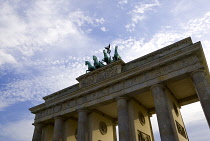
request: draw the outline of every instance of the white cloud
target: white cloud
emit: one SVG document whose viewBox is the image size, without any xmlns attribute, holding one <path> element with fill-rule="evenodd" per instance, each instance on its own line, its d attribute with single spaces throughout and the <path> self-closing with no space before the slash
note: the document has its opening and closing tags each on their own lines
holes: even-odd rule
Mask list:
<svg viewBox="0 0 210 141">
<path fill-rule="evenodd" d="M 186 31 L 186 34 L 194 36 L 197 38 L 206 37 L 203 35 L 209 34 L 209 32 L 208 32 L 210 29 L 210 11 L 206 13 L 203 16 L 203 17 L 198 18 L 189 20 L 189 22 L 180 24 L 181 28 L 185 29 L 184 30 L 185 33 Z"/>
<path fill-rule="evenodd" d="M 78 11 L 71 12 L 69 15 L 69 19 L 72 19 L 70 20 L 76 23 L 76 25 L 81 26 L 85 23 L 92 24 L 93 24 L 93 19 L 90 17 L 86 15 L 85 14 L 83 11 L 78 10 Z M 100 19 L 96 20 L 96 22 L 102 22 L 103 19 L 98 20 Z"/>
<path fill-rule="evenodd" d="M 104 33 L 105 32 L 108 30 L 104 27 L 101 27 L 101 29 Z"/>
<path fill-rule="evenodd" d="M 101 19 L 95 19 L 96 23 L 104 24 L 103 23 L 105 22 L 104 18 L 99 18 Z"/>
<path fill-rule="evenodd" d="M 37 75 L 28 75 L 31 77 L 26 77 L 12 80 L 10 83 L 5 84 L 3 88 L 0 89 L 1 93 L 1 98 L 5 100 L 6 102 L 11 103 L 22 101 L 31 100 L 35 100 L 42 101 L 42 97 L 74 84 L 79 82 L 75 81 L 75 77 L 79 76 L 85 72 L 86 67 L 83 62 L 85 61 L 83 59 L 81 60 L 77 58 L 74 58 L 74 63 L 70 63 L 71 61 L 66 59 L 56 60 L 49 60 L 32 62 L 28 61 L 28 66 L 33 66 L 34 68 L 39 67 L 38 71 L 42 72 Z M 32 72 L 29 72 L 25 71 L 24 74 L 29 74 Z"/>
<path fill-rule="evenodd" d="M 40 52 L 51 50 L 56 48 L 58 49 L 60 48 L 59 43 L 63 42 L 63 40 L 71 39 L 71 42 L 74 41 L 74 45 L 81 44 L 78 39 L 82 39 L 84 43 L 91 41 L 84 33 L 81 27 L 85 24 L 89 24 L 93 25 L 98 22 L 103 23 L 105 19 L 101 18 L 95 21 L 95 17 L 90 17 L 84 12 L 80 10 L 74 11 L 69 10 L 71 9 L 66 10 L 67 14 L 63 16 L 63 10 L 67 9 L 68 4 L 64 5 L 56 1 L 45 1 L 39 0 L 31 3 L 32 4 L 28 3 L 27 8 L 20 11 L 24 14 L 19 14 L 18 8 L 21 2 L 3 2 L 0 11 L 0 47 L 2 51 L 6 54 L 12 54 L 10 55 L 16 58 L 18 54 L 19 55 L 28 56 L 32 56 L 38 51 L 42 51 Z M 19 62 L 20 57 L 16 59 Z M 60 7 L 63 7 L 62 11 L 61 11 Z"/>
<path fill-rule="evenodd" d="M 0 131 L 0 136 L 9 140 L 24 141 L 28 141 L 32 139 L 33 132 L 34 126 L 33 128 L 32 123 L 33 119 L 32 116 L 26 116 L 31 118 L 24 119 L 26 118 L 24 118 L 21 120 L 7 123 L 3 124 L 0 124 L 0 128 L 1 132 Z"/>
<path fill-rule="evenodd" d="M 87 37 L 82 29 L 83 25 L 89 24 L 93 25 L 98 23 L 102 24 L 105 20 L 103 18 L 91 17 L 81 10 L 71 11 L 65 1 L 56 1 L 46 0 L 48 1 L 37 0 L 26 4 L 26 8 L 20 10 L 21 1 L 13 2 L 9 2 L 5 1 L 2 5 L 0 11 L 0 65 L 9 63 L 16 64 L 12 66 L 14 70 L 12 75 L 21 75 L 21 77 L 7 78 L 11 80 L 0 87 L 1 95 L 1 99 L 6 101 L 8 103 L 30 100 L 41 100 L 43 96 L 64 88 L 76 83 L 75 77 L 84 73 L 86 66 L 84 65 L 84 61 L 89 58 L 85 56 L 90 53 L 88 48 L 93 45 L 98 46 L 97 42 Z M 4 76 L 7 69 L 12 69 L 7 67 L 0 76 Z M 5 107 L 6 105 L 2 103 L 1 107 Z M 85 58 L 78 58 L 77 56 L 82 56 Z M 65 16 L 62 12 L 66 12 Z"/>
<path fill-rule="evenodd" d="M 7 107 L 12 103 L 9 103 L 4 100 L 0 100 L 0 111 L 4 111 L 6 107 Z"/>
<path fill-rule="evenodd" d="M 118 0 L 118 4 L 127 4 L 128 2 L 128 0 Z"/>
<path fill-rule="evenodd" d="M 3 64 L 7 63 L 11 63 L 12 64 L 17 63 L 17 62 L 13 56 L 9 54 L 5 53 L 4 52 L 0 50 L 0 66 Z"/>
<path fill-rule="evenodd" d="M 190 0 L 179 0 L 181 1 L 176 1 L 174 4 L 174 8 L 170 11 L 174 14 L 177 15 L 182 14 L 186 12 L 188 12 L 188 10 L 192 9 L 193 5 L 193 2 Z"/>
<path fill-rule="evenodd" d="M 186 105 L 181 108 L 182 116 L 184 120 L 186 125 L 189 125 L 193 123 L 199 123 L 201 119 L 202 120 L 205 119 L 205 118 L 200 102 L 197 102 L 193 104 Z M 194 110 L 189 110 L 189 109 L 193 109 Z"/>
<path fill-rule="evenodd" d="M 124 7 L 125 6 L 128 4 L 128 0 L 118 0 L 117 3 L 117 7 L 121 8 L 122 10 Z"/>
<path fill-rule="evenodd" d="M 135 30 L 135 28 L 136 24 L 143 20 L 144 18 L 145 20 L 146 14 L 146 13 L 150 11 L 154 11 L 155 9 L 155 7 L 160 6 L 160 4 L 158 0 L 151 0 L 153 1 L 148 1 L 151 3 L 140 2 L 136 5 L 134 6 L 133 10 L 128 13 L 131 15 L 131 23 L 130 23 L 125 26 L 127 31 L 130 31 L 131 32 Z"/>
<path fill-rule="evenodd" d="M 134 38 L 130 37 L 126 39 L 117 39 L 113 41 L 113 44 L 115 44 L 119 45 L 119 49 L 121 48 L 127 51 L 122 52 L 122 56 L 126 56 L 125 61 L 129 61 L 146 54 L 166 46 L 189 36 L 192 37 L 194 42 L 196 42 L 200 39 L 204 45 L 204 48 L 205 54 L 210 53 L 208 46 L 209 41 L 208 40 L 210 37 L 210 33 L 208 32 L 210 29 L 210 14 L 208 11 L 207 13 L 202 16 L 204 17 L 193 19 L 185 23 L 180 22 L 180 23 L 173 26 L 171 25 L 164 26 L 157 32 L 151 36 L 151 38 L 147 39 L 141 38 L 143 37 L 138 38 Z M 207 61 L 210 62 L 210 58 L 206 55 Z"/>
</svg>

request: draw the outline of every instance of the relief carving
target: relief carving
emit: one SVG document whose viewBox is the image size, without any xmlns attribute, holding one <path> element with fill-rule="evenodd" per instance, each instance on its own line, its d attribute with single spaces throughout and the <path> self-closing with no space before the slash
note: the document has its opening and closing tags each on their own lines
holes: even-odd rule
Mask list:
<svg viewBox="0 0 210 141">
<path fill-rule="evenodd" d="M 40 118 L 53 113 L 61 110 L 62 106 L 65 109 L 69 108 L 100 98 L 106 96 L 123 89 L 126 88 L 139 84 L 141 84 L 151 79 L 153 79 L 162 75 L 165 75 L 171 72 L 196 63 L 199 61 L 196 56 L 192 56 L 185 59 L 177 61 L 173 63 L 147 72 L 127 80 L 122 81 L 111 86 L 106 88 L 101 89 L 98 91 L 93 92 L 84 96 L 82 96 L 76 99 L 73 99 L 62 104 L 64 105 L 57 105 L 53 107 L 48 108 L 46 111 L 42 111 L 37 114 L 36 118 Z M 98 80 L 108 76 L 112 76 L 113 74 L 117 73 L 117 67 L 115 67 L 112 71 L 111 67 L 110 70 L 108 72 L 100 73 L 100 75 L 105 75 L 103 76 L 99 76 Z M 89 82 L 88 81 L 93 79 L 96 75 L 93 78 L 93 76 L 88 77 L 89 80 L 86 80 L 82 81 L 86 84 L 87 84 L 91 83 Z M 154 89 L 157 90 L 159 89 Z"/>
<path fill-rule="evenodd" d="M 151 139 L 149 135 L 141 131 L 137 130 L 138 132 L 138 141 L 151 141 Z"/>
<path fill-rule="evenodd" d="M 102 81 L 115 75 L 121 72 L 121 66 L 122 68 L 121 64 L 116 64 L 118 65 L 108 67 L 107 69 L 102 70 L 98 72 L 95 73 L 97 74 L 93 74 L 89 76 L 82 78 L 77 78 L 77 79 L 80 83 L 80 87 L 84 87 L 98 82 Z"/>
<path fill-rule="evenodd" d="M 175 120 L 176 126 L 179 134 L 183 136 L 183 137 L 187 139 L 187 135 L 184 127 Z"/>
<path fill-rule="evenodd" d="M 61 105 L 56 105 L 55 108 L 55 112 L 59 112 L 61 109 Z"/>
</svg>

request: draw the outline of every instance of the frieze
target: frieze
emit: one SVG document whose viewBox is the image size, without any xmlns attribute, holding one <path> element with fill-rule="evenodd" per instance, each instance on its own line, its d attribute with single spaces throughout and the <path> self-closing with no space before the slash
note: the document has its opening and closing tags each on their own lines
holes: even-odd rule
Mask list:
<svg viewBox="0 0 210 141">
<path fill-rule="evenodd" d="M 196 64 L 198 62 L 199 62 L 198 58 L 195 56 L 191 56 L 184 59 L 180 60 L 179 60 L 168 65 L 163 66 L 147 72 L 143 72 L 137 76 L 131 78 L 120 82 L 116 83 L 94 92 L 92 92 L 83 96 L 78 97 L 62 103 L 52 106 L 36 114 L 36 118 L 40 118 L 66 109 L 75 107 L 89 102 L 112 94 L 116 92 L 124 89 L 130 87 L 135 86 L 135 85 L 144 83 L 148 81 L 177 70 L 179 70 L 188 66 Z"/>
<path fill-rule="evenodd" d="M 76 79 L 80 82 L 79 83 L 80 88 L 88 86 L 99 82 L 104 80 L 108 78 L 110 78 L 120 73 L 121 73 L 122 65 L 125 64 L 122 60 L 119 60 L 115 62 L 103 67 L 96 70 L 92 72 L 90 72 L 79 77 Z"/>
<path fill-rule="evenodd" d="M 139 58 L 130 62 L 126 63 L 126 64 L 122 69 L 122 65 L 124 65 L 124 63 L 122 60 L 118 60 L 117 62 L 112 63 L 108 65 L 98 69 L 94 71 L 81 76 L 76 79 L 80 82 L 80 83 L 64 89 L 62 90 L 47 96 L 43 98 L 46 102 L 57 98 L 58 97 L 63 96 L 67 94 L 71 93 L 78 90 L 79 88 L 88 86 L 112 77 L 117 74 L 142 65 L 157 59 L 167 54 L 167 55 L 177 50 L 181 50 L 186 49 L 185 46 L 188 46 L 192 44 L 191 38 L 187 38 L 185 39 L 161 49 L 147 55 Z M 118 67 L 116 66 L 119 65 Z"/>
</svg>

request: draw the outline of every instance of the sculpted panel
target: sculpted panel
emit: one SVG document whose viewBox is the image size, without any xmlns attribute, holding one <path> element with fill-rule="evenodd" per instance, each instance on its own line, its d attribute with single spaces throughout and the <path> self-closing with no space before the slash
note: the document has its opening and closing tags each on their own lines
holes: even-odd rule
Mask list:
<svg viewBox="0 0 210 141">
<path fill-rule="evenodd" d="M 102 69 L 97 71 L 94 73 L 88 74 L 88 73 L 84 75 L 81 77 L 77 78 L 78 82 L 79 80 L 80 86 L 81 87 L 85 87 L 92 84 L 102 81 L 106 79 L 114 76 L 115 75 L 120 73 L 121 71 L 122 65 L 124 62 L 120 60 L 119 62 L 115 62 L 119 64 L 114 64 L 110 66 L 106 66 L 105 65 L 106 69 Z"/>
</svg>

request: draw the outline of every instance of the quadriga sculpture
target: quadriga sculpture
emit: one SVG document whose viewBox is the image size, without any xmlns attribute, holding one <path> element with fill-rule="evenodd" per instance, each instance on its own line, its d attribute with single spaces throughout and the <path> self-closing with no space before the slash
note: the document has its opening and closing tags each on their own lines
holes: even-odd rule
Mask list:
<svg viewBox="0 0 210 141">
<path fill-rule="evenodd" d="M 104 58 L 103 57 L 102 61 L 98 61 L 97 57 L 94 55 L 93 57 L 94 65 L 93 67 L 89 61 L 85 61 L 85 65 L 88 65 L 88 70 L 86 70 L 86 74 L 88 71 L 92 71 L 101 67 L 106 66 L 102 63 L 105 62 L 106 62 L 107 65 L 111 63 L 121 59 L 120 55 L 118 53 L 118 46 L 115 46 L 114 56 L 112 58 L 110 55 L 111 51 L 110 48 L 110 44 L 106 47 L 104 48 L 107 50 L 103 50 Z"/>
</svg>

